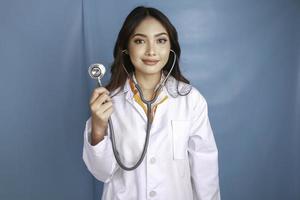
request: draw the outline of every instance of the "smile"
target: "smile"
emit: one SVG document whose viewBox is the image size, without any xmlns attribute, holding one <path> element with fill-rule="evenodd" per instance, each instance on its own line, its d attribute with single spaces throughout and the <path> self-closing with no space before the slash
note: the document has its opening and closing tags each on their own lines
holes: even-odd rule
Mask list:
<svg viewBox="0 0 300 200">
<path fill-rule="evenodd" d="M 152 65 L 156 65 L 159 61 L 160 60 L 154 60 L 146 59 L 142 59 L 142 60 L 144 64 L 152 66 Z"/>
</svg>

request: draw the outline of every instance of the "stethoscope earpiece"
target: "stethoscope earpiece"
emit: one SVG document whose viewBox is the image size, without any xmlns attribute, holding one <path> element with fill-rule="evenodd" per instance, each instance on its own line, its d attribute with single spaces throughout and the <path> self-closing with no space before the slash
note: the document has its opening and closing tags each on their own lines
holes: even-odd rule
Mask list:
<svg viewBox="0 0 300 200">
<path fill-rule="evenodd" d="M 122 53 L 126 54 L 127 55 L 128 55 L 128 51 L 129 50 L 126 49 L 122 50 Z"/>
</svg>

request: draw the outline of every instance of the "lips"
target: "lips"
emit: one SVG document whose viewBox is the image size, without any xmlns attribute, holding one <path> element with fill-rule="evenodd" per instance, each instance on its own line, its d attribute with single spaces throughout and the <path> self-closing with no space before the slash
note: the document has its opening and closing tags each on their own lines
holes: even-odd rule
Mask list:
<svg viewBox="0 0 300 200">
<path fill-rule="evenodd" d="M 152 66 L 152 65 L 156 65 L 159 61 L 160 60 L 145 59 L 142 59 L 142 60 L 144 64 Z"/>
</svg>

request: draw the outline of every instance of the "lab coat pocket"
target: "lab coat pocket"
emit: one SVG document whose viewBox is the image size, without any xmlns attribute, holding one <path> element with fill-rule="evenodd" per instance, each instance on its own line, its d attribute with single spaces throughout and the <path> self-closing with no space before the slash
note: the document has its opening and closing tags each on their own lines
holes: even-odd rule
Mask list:
<svg viewBox="0 0 300 200">
<path fill-rule="evenodd" d="M 187 120 L 173 120 L 171 121 L 172 125 L 172 140 L 173 150 L 173 158 L 176 159 L 183 159 L 187 158 L 187 147 L 191 122 Z"/>
</svg>

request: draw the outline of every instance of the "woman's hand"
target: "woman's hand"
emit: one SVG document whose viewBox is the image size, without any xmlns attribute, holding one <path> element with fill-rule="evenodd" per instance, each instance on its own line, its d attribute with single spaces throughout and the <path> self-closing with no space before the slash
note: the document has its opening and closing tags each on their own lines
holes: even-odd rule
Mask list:
<svg viewBox="0 0 300 200">
<path fill-rule="evenodd" d="M 92 145 L 95 145 L 102 141 L 105 135 L 109 117 L 110 117 L 113 111 L 113 107 L 111 99 L 109 95 L 109 91 L 105 88 L 103 87 L 99 87 L 95 89 L 94 90 L 91 96 L 90 101 L 91 118 L 92 128 L 92 142 L 91 140 Z"/>
</svg>

